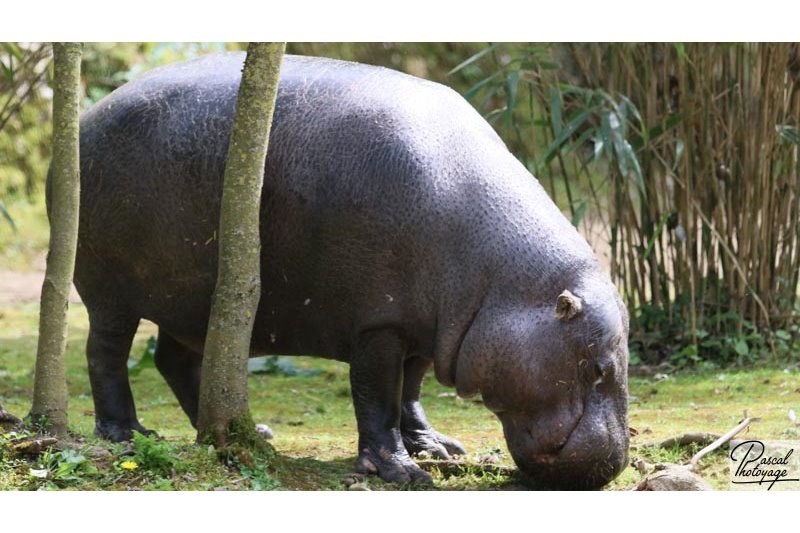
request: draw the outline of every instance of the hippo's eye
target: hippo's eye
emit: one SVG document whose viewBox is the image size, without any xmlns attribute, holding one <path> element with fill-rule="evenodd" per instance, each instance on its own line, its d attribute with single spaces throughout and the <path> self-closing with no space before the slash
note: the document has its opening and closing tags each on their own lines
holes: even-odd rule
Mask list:
<svg viewBox="0 0 800 533">
<path fill-rule="evenodd" d="M 605 372 L 603 368 L 599 363 L 595 363 L 594 366 L 595 379 L 593 383 L 593 385 L 597 385 L 601 383 Z"/>
</svg>

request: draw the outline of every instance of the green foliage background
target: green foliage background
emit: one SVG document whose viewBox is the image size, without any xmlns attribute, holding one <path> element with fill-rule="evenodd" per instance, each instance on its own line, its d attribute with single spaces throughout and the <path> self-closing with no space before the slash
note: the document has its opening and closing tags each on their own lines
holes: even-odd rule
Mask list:
<svg viewBox="0 0 800 533">
<path fill-rule="evenodd" d="M 539 179 L 562 210 L 604 256 L 632 314 L 631 362 L 659 363 L 666 361 L 677 367 L 741 365 L 798 359 L 797 291 L 800 254 L 786 239 L 800 239 L 798 184 L 800 53 L 797 45 L 658 43 L 289 43 L 287 53 L 330 57 L 388 67 L 450 86 L 465 97 L 493 125 L 514 154 Z M 0 268 L 30 269 L 46 245 L 42 190 L 50 154 L 50 70 L 47 43 L 2 43 L 0 92 L 0 176 L 0 262 Z M 82 68 L 86 108 L 129 80 L 149 69 L 211 52 L 244 49 L 247 43 L 86 43 Z M 763 214 L 782 213 L 786 221 L 760 227 L 762 217 L 734 216 L 757 204 Z M 733 180 L 721 198 L 713 167 L 722 164 Z M 4 122 L 4 110 L 23 94 L 28 96 Z M 767 156 L 741 159 L 759 146 Z M 759 191 L 782 186 L 787 192 L 764 195 Z M 687 199 L 679 196 L 677 183 L 687 183 Z M 758 134 L 742 126 L 761 120 Z M 24 69 L 26 57 L 41 58 Z M 774 266 L 764 255 L 779 255 Z M 14 237 L 14 225 L 25 237 Z M 684 113 L 677 113 L 680 97 Z"/>
</svg>

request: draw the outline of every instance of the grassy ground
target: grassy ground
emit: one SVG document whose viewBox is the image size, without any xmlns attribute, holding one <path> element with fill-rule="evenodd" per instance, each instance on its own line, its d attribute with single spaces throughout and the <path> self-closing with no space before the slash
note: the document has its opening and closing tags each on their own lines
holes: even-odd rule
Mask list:
<svg viewBox="0 0 800 533">
<path fill-rule="evenodd" d="M 288 490 L 345 489 L 343 479 L 353 470 L 356 448 L 356 430 L 345 365 L 313 358 L 295 358 L 295 366 L 322 370 L 315 376 L 257 375 L 250 378 L 251 403 L 254 419 L 268 424 L 276 433 L 273 443 L 279 455 L 264 474 L 263 463 L 237 468 L 224 467 L 208 450 L 193 445 L 194 433 L 172 394 L 155 369 L 147 367 L 131 379 L 141 423 L 161 433 L 163 443 L 140 438 L 131 449 L 90 438 L 94 422 L 92 402 L 83 353 L 88 324 L 84 306 L 75 303 L 69 313 L 68 375 L 70 390 L 70 427 L 78 437 L 74 451 L 47 454 L 32 462 L 0 456 L 0 489 L 34 488 L 129 489 L 216 489 L 284 488 Z M 663 450 L 649 444 L 690 431 L 723 433 L 735 425 L 745 409 L 763 419 L 753 426 L 749 436 L 771 439 L 800 439 L 800 435 L 787 418 L 788 409 L 800 410 L 800 375 L 775 368 L 631 379 L 630 425 L 639 432 L 632 440 L 631 458 L 675 462 L 687 461 L 694 449 Z M 511 490 L 525 488 L 521 480 L 501 467 L 513 467 L 498 421 L 478 401 L 462 400 L 430 378 L 425 383 L 423 401 L 434 427 L 459 439 L 468 450 L 467 467 L 455 473 L 433 469 L 436 489 Z M 0 404 L 16 415 L 26 414 L 30 404 L 36 338 L 37 304 L 9 304 L 0 310 Z M 716 488 L 727 489 L 728 473 L 724 451 L 704 459 L 702 475 Z M 633 487 L 642 476 L 630 467 L 607 488 L 620 491 Z M 145 350 L 148 337 L 156 333 L 154 326 L 143 322 L 131 353 L 137 359 Z M 366 481 L 370 488 L 389 490 L 398 488 L 371 478 Z M 481 468 L 480 460 L 493 455 L 501 468 Z"/>
</svg>

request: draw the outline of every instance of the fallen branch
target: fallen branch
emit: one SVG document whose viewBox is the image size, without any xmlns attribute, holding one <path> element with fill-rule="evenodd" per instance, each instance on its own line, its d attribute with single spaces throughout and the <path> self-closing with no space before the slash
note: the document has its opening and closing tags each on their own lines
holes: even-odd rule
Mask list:
<svg viewBox="0 0 800 533">
<path fill-rule="evenodd" d="M 662 448 L 669 449 L 673 448 L 676 446 L 687 446 L 691 444 L 696 444 L 706 446 L 720 438 L 720 435 L 711 433 L 697 432 L 690 433 L 685 433 L 677 437 L 672 437 L 661 442 L 658 446 Z"/>
<path fill-rule="evenodd" d="M 750 417 L 745 410 L 743 420 L 727 433 L 718 438 L 696 453 L 686 465 L 667 463 L 662 463 L 651 465 L 642 460 L 634 461 L 633 466 L 644 475 L 650 467 L 655 470 L 648 475 L 632 490 L 639 491 L 692 490 L 712 490 L 705 480 L 695 473 L 700 460 L 707 455 L 731 440 L 760 418 Z M 684 442 L 697 442 L 702 438 L 707 440 L 713 435 L 706 433 L 688 433 L 681 436 L 661 442 L 660 446 L 669 448 Z"/>
<path fill-rule="evenodd" d="M 9 449 L 13 455 L 22 456 L 36 457 L 43 453 L 44 451 L 58 443 L 58 439 L 51 437 L 36 437 L 32 438 L 26 438 L 22 440 L 10 443 Z"/>
<path fill-rule="evenodd" d="M 744 419 L 735 427 L 727 433 L 696 453 L 692 458 L 688 466 L 691 470 L 695 470 L 699 461 L 706 455 L 720 447 L 724 444 L 731 440 L 737 435 L 749 427 L 751 423 L 761 419 L 757 417 L 748 417 L 747 411 L 745 410 L 744 415 Z"/>
</svg>

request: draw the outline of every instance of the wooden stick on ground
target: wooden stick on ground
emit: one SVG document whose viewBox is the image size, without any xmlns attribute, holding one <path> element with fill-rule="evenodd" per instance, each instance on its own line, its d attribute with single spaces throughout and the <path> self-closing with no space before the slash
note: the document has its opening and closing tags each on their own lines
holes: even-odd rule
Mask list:
<svg viewBox="0 0 800 533">
<path fill-rule="evenodd" d="M 702 458 L 734 438 L 737 435 L 744 430 L 753 422 L 761 419 L 757 417 L 749 417 L 746 409 L 744 415 L 744 419 L 736 426 L 727 433 L 722 436 L 715 441 L 699 451 L 692 457 L 688 465 L 689 469 L 693 471 L 696 469 L 697 465 Z"/>
</svg>

